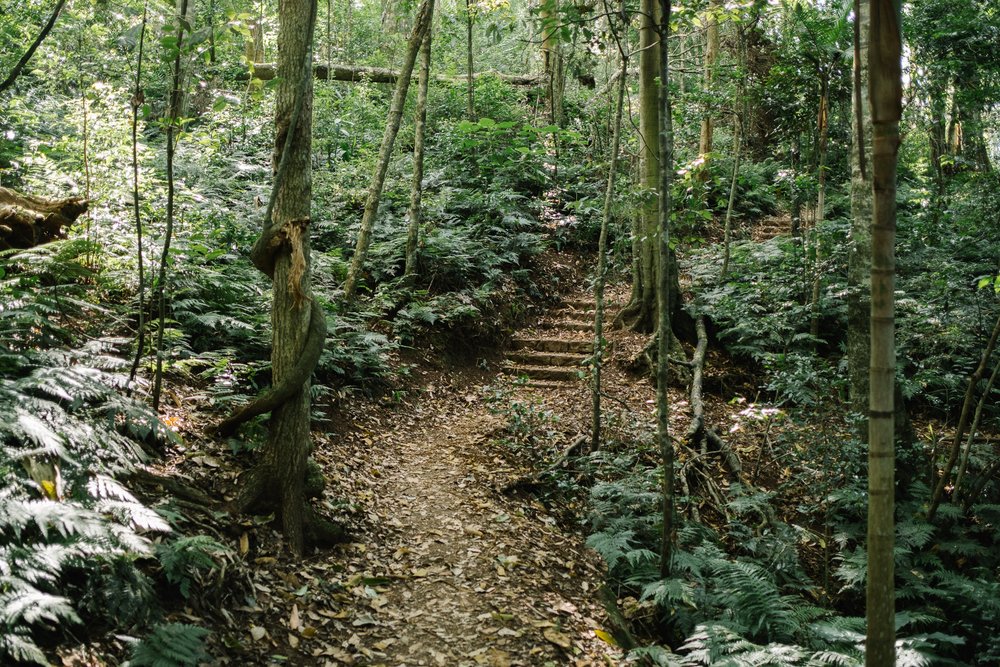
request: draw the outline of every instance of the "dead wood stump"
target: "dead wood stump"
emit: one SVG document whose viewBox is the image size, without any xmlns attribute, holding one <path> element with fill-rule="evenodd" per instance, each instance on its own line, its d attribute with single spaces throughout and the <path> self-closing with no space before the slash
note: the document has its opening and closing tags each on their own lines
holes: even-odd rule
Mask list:
<svg viewBox="0 0 1000 667">
<path fill-rule="evenodd" d="M 66 236 L 65 229 L 74 223 L 79 216 L 87 210 L 89 204 L 84 198 L 76 197 L 53 199 L 20 193 L 0 186 L 0 250 L 15 248 L 24 249 L 37 246 Z"/>
</svg>

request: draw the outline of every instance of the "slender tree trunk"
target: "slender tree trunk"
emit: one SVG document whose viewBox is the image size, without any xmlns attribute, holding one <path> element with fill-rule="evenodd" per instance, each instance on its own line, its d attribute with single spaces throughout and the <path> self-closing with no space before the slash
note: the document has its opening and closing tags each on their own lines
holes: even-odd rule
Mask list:
<svg viewBox="0 0 1000 667">
<path fill-rule="evenodd" d="M 466 47 L 467 65 L 466 69 L 467 79 L 467 118 L 470 122 L 476 120 L 475 106 L 474 65 L 474 53 L 473 34 L 474 14 L 472 4 L 473 0 L 466 0 Z"/>
<path fill-rule="evenodd" d="M 711 95 L 717 63 L 720 43 L 719 32 L 718 13 L 721 9 L 720 0 L 711 0 L 709 4 L 706 31 L 706 45 L 704 57 L 704 87 L 706 95 Z M 706 105 L 701 123 L 699 153 L 702 158 L 707 160 L 713 148 L 713 119 L 708 105 Z"/>
<path fill-rule="evenodd" d="M 792 175 L 790 223 L 791 227 L 790 231 L 793 238 L 799 238 L 801 234 L 802 197 L 798 183 L 798 178 L 801 167 L 801 137 L 800 133 L 796 133 L 791 154 L 791 167 Z"/>
<path fill-rule="evenodd" d="M 419 8 L 395 90 L 381 145 L 377 166 L 368 194 L 353 258 L 345 285 L 345 301 L 349 303 L 354 301 L 366 257 L 395 140 L 399 130 L 404 106 L 415 62 L 426 31 L 430 29 L 430 21 L 432 0 L 422 0 Z"/>
<path fill-rule="evenodd" d="M 731 183 L 724 225 L 724 253 L 721 274 L 722 279 L 727 277 L 729 269 L 731 248 L 732 222 L 740 166 L 742 134 L 742 117 L 737 113 L 733 120 L 733 166 Z"/>
<path fill-rule="evenodd" d="M 980 427 L 985 406 L 989 401 L 993 388 L 1000 373 L 1000 361 L 997 361 L 978 402 L 962 455 L 960 464 L 956 475 L 953 493 L 954 498 L 963 497 L 962 488 L 962 483 L 966 473 L 973 444 Z"/>
<path fill-rule="evenodd" d="M 214 66 L 216 62 L 215 16 L 216 11 L 215 0 L 210 0 L 209 5 L 209 63 Z"/>
<path fill-rule="evenodd" d="M 969 425 L 969 421 L 972 416 L 976 390 L 987 370 L 989 361 L 1000 338 L 1000 318 L 998 318 L 986 347 L 982 353 L 980 361 L 969 380 L 958 423 L 949 451 L 949 455 L 941 475 L 934 489 L 927 515 L 928 521 L 933 521 L 939 506 L 943 499 L 945 488 L 950 481 L 952 471 L 960 453 L 961 441 Z"/>
<path fill-rule="evenodd" d="M 404 274 L 407 284 L 411 286 L 416 275 L 418 255 L 419 237 L 422 224 L 422 184 L 424 168 L 424 146 L 426 119 L 426 108 L 431 64 L 432 28 L 427 28 L 421 48 L 421 63 L 418 81 L 418 96 L 415 113 L 415 122 L 413 160 L 413 174 L 410 203 L 408 213 L 409 217 Z M 428 18 L 429 26 L 432 22 L 434 0 L 430 0 L 430 10 L 431 14 Z"/>
<path fill-rule="evenodd" d="M 627 52 L 619 45 L 621 63 L 614 117 L 607 186 L 605 196 L 598 250 L 598 260 L 595 283 L 595 305 L 592 392 L 592 420 L 591 451 L 599 450 L 601 440 L 601 390 L 604 344 L 603 330 L 605 309 L 604 296 L 607 269 L 608 235 L 611 220 L 618 163 L 628 60 Z M 619 14 L 624 16 L 624 0 L 621 0 Z"/>
<path fill-rule="evenodd" d="M 11 87 L 20 75 L 24 68 L 35 52 L 47 36 L 53 27 L 64 5 L 66 0 L 58 0 L 55 7 L 48 20 L 36 38 L 15 65 L 6 78 L 0 84 L 0 93 Z"/>
<path fill-rule="evenodd" d="M 819 336 L 819 324 L 821 312 L 820 305 L 820 299 L 822 284 L 822 267 L 823 257 L 820 230 L 825 218 L 826 164 L 828 141 L 829 85 L 828 74 L 824 72 L 821 77 L 821 84 L 820 105 L 818 115 L 818 154 L 817 177 L 818 188 L 812 236 L 815 257 L 810 301 L 811 305 L 811 312 L 810 333 L 814 338 Z"/>
<path fill-rule="evenodd" d="M 871 298 L 871 364 L 869 418 L 869 481 L 866 663 L 867 667 L 891 667 L 895 665 L 894 544 L 894 401 L 895 361 L 894 322 L 896 195 L 896 174 L 902 101 L 900 0 L 870 0 L 869 75 L 871 114 L 873 129 L 873 200 Z"/>
<path fill-rule="evenodd" d="M 872 181 L 869 167 L 872 131 L 869 111 L 868 87 L 869 83 L 868 67 L 869 11 L 866 0 L 855 0 L 853 95 L 851 169 L 851 222 L 848 252 L 847 340 L 846 345 L 851 411 L 862 417 L 857 430 L 862 439 L 867 438 L 868 426 L 865 417 L 869 391 L 871 282 L 871 250 Z"/>
<path fill-rule="evenodd" d="M 152 400 L 153 409 L 158 411 L 161 397 L 163 366 L 163 342 L 166 313 L 166 290 L 167 268 L 175 218 L 175 196 L 174 157 L 176 145 L 175 137 L 180 116 L 184 24 L 182 20 L 188 15 L 188 0 L 179 0 L 177 7 L 176 26 L 176 54 L 173 60 L 173 71 L 166 131 L 166 172 L 167 180 L 166 225 L 157 281 L 158 327 L 155 346 L 156 362 Z"/>
<path fill-rule="evenodd" d="M 559 0 L 548 0 L 542 3 L 540 14 L 542 26 L 542 50 L 544 69 L 546 76 L 549 110 L 549 119 L 552 124 L 561 126 L 564 122 L 563 111 L 563 67 L 561 51 L 561 41 L 559 37 L 559 25 L 560 21 Z"/>
<path fill-rule="evenodd" d="M 133 199 L 137 247 L 138 283 L 138 301 L 137 314 L 138 320 L 136 350 L 129 376 L 129 382 L 134 381 L 145 349 L 145 277 L 143 247 L 143 233 L 139 189 L 139 173 L 137 133 L 139 110 L 144 102 L 141 81 L 144 47 L 144 39 L 147 22 L 148 4 L 145 4 L 140 32 L 134 93 L 131 100 L 132 117 L 131 122 L 131 132 Z"/>
<path fill-rule="evenodd" d="M 657 437 L 662 466 L 662 529 L 660 555 L 660 573 L 663 578 L 669 576 L 671 568 L 674 521 L 673 493 L 674 481 L 673 465 L 674 457 L 673 446 L 669 431 L 669 349 L 672 336 L 670 298 L 671 253 L 669 243 L 671 204 L 671 187 L 673 175 L 673 134 L 669 80 L 669 40 L 671 9 L 670 0 L 660 0 L 659 49 L 659 76 L 660 80 L 658 149 L 660 170 L 657 251 L 658 340 L 656 377 L 657 383 Z"/>
</svg>

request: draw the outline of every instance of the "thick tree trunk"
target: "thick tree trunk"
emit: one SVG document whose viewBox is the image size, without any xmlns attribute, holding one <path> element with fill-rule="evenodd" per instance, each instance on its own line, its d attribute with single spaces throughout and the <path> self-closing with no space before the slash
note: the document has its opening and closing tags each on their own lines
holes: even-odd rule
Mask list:
<svg viewBox="0 0 1000 667">
<path fill-rule="evenodd" d="M 638 229 L 638 239 L 634 245 L 638 250 L 637 269 L 638 284 L 633 283 L 633 297 L 619 315 L 619 321 L 630 328 L 643 332 L 653 332 L 656 320 L 656 241 L 658 218 L 658 203 L 656 194 L 660 185 L 659 158 L 658 154 L 659 110 L 657 79 L 660 67 L 659 58 L 657 23 L 658 10 L 656 0 L 642 0 L 640 11 L 640 121 L 641 185 L 645 192 Z"/>
<path fill-rule="evenodd" d="M 408 213 L 409 218 L 405 260 L 404 276 L 407 283 L 411 285 L 416 275 L 420 229 L 422 224 L 422 184 L 424 168 L 424 146 L 426 119 L 426 108 L 431 62 L 432 29 L 428 29 L 425 34 L 421 49 L 421 62 L 418 80 L 418 98 L 416 103 L 413 160 L 413 172 L 410 203 Z M 428 20 L 432 22 L 433 0 L 430 6 L 431 15 Z"/>
<path fill-rule="evenodd" d="M 431 9 L 433 0 L 423 0 L 419 8 L 395 90 L 388 117 L 381 145 L 376 169 L 368 194 L 353 258 L 346 281 L 344 299 L 349 303 L 353 302 L 361 276 L 368 249 L 395 140 L 398 133 L 412 73 L 418 52 L 423 41 L 425 31 L 430 30 Z"/>
<path fill-rule="evenodd" d="M 851 166 L 852 170 L 851 191 L 851 223 L 848 250 L 847 340 L 846 347 L 851 411 L 863 417 L 856 432 L 866 440 L 868 429 L 866 415 L 869 390 L 870 342 L 871 241 L 872 185 L 870 163 L 872 133 L 868 94 L 868 47 L 869 17 L 867 0 L 855 0 L 855 4 L 852 136 Z"/>
<path fill-rule="evenodd" d="M 894 407 L 895 390 L 894 297 L 895 276 L 896 174 L 902 101 L 900 13 L 899 0 L 870 0 L 869 74 L 871 114 L 873 129 L 873 223 L 872 228 L 870 397 L 869 408 L 869 497 L 867 542 L 868 564 L 866 599 L 867 638 L 866 645 L 866 666 L 871 667 L 892 667 L 895 663 L 894 546 Z"/>
<path fill-rule="evenodd" d="M 85 198 L 77 197 L 54 199 L 19 193 L 0 186 L 0 250 L 14 248 L 26 249 L 65 237 L 65 229 L 74 223 L 88 208 L 88 203 Z"/>
</svg>

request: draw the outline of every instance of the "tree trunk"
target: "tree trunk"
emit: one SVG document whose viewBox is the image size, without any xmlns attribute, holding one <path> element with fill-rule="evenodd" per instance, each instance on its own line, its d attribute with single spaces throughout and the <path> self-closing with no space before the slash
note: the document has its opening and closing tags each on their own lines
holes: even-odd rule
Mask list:
<svg viewBox="0 0 1000 667">
<path fill-rule="evenodd" d="M 871 299 L 871 355 L 869 418 L 869 448 L 868 569 L 866 599 L 867 638 L 866 645 L 866 666 L 871 667 L 891 667 L 895 664 L 894 545 L 894 396 L 895 364 L 894 317 L 896 194 L 896 174 L 902 99 L 900 9 L 898 0 L 870 0 L 869 89 L 873 130 L 873 201 Z"/>
<path fill-rule="evenodd" d="M 419 238 L 422 221 L 422 184 L 424 168 L 424 146 L 426 119 L 426 106 L 431 63 L 432 30 L 427 28 L 421 48 L 421 63 L 418 81 L 418 96 L 415 113 L 415 122 L 413 160 L 413 173 L 410 202 L 408 214 L 409 219 L 405 259 L 404 279 L 411 286 L 416 275 L 418 255 Z M 430 4 L 429 24 L 433 19 L 433 0 Z"/>
<path fill-rule="evenodd" d="M 354 301 L 366 257 L 394 144 L 400 125 L 404 106 L 416 58 L 426 31 L 430 30 L 430 19 L 432 8 L 432 0 L 423 0 L 420 5 L 393 97 L 381 146 L 376 170 L 368 194 L 353 258 L 345 285 L 345 302 L 350 303 Z"/>
<path fill-rule="evenodd" d="M 474 53 L 473 32 L 474 16 L 472 4 L 472 0 L 466 0 L 466 51 L 467 61 L 466 65 L 467 85 L 467 118 L 470 122 L 476 120 L 474 95 Z"/>
<path fill-rule="evenodd" d="M 592 392 L 592 421 L 591 450 L 595 451 L 600 448 L 601 436 L 601 377 L 603 362 L 604 342 L 603 331 L 605 307 L 604 300 L 605 281 L 607 269 L 608 235 L 611 219 L 617 171 L 623 113 L 628 56 L 624 49 L 620 49 L 621 64 L 618 82 L 607 183 L 598 250 L 598 260 L 595 283 L 595 305 Z M 620 14 L 624 15 L 624 0 L 621 0 Z"/>
<path fill-rule="evenodd" d="M 167 187 L 166 210 L 166 226 L 158 273 L 156 282 L 158 311 L 158 326 L 155 344 L 156 362 L 152 395 L 152 407 L 158 411 L 162 386 L 163 362 L 163 342 L 166 312 L 166 284 L 169 255 L 173 232 L 175 213 L 174 155 L 176 146 L 175 140 L 177 127 L 181 114 L 182 94 L 181 90 L 183 77 L 182 64 L 184 29 L 185 25 L 190 25 L 186 20 L 188 13 L 188 0 L 178 0 L 176 7 L 176 53 L 173 59 L 173 67 L 172 82 L 169 97 L 166 136 L 166 169 Z"/>
<path fill-rule="evenodd" d="M 20 75 L 30 59 L 52 29 L 65 3 L 65 0 L 58 0 L 54 9 L 45 25 L 44 25 L 36 38 L 18 61 L 4 80 L 0 84 L 0 93 L 11 87 Z"/>
<path fill-rule="evenodd" d="M 129 383 L 135 379 L 145 348 L 145 274 L 143 244 L 143 231 L 139 185 L 138 134 L 138 117 L 144 98 L 141 85 L 145 35 L 147 26 L 148 4 L 144 4 L 143 14 L 139 38 L 134 94 L 131 100 L 131 143 L 133 199 L 137 247 L 138 294 L 136 350 L 129 376 Z"/>
<path fill-rule="evenodd" d="M 851 191 L 851 222 L 848 253 L 847 339 L 846 344 L 851 411 L 862 417 L 857 430 L 862 439 L 867 439 L 868 426 L 865 417 L 869 391 L 868 379 L 870 362 L 871 248 L 872 179 L 868 165 L 871 153 L 871 120 L 868 111 L 868 54 L 869 10 L 866 0 L 855 0 L 854 50 L 852 136 L 851 166 L 852 170 Z"/>
<path fill-rule="evenodd" d="M 813 228 L 814 266 L 810 300 L 811 308 L 810 335 L 815 338 L 819 336 L 820 300 L 822 281 L 822 265 L 823 257 L 820 236 L 820 228 L 825 220 L 826 163 L 828 140 L 829 118 L 829 75 L 824 71 L 821 75 L 821 87 L 819 109 L 817 118 L 818 132 L 817 197 Z"/>
<path fill-rule="evenodd" d="M 660 68 L 656 18 L 658 10 L 656 0 L 642 0 L 640 11 L 640 73 L 640 118 L 641 186 L 645 193 L 639 223 L 637 271 L 638 284 L 633 284 L 633 297 L 619 315 L 619 322 L 637 331 L 650 332 L 654 331 L 657 299 L 656 284 L 656 241 L 658 218 L 658 203 L 656 193 L 661 184 L 658 158 L 659 108 L 657 80 Z"/>
<path fill-rule="evenodd" d="M 674 459 L 673 445 L 669 431 L 669 348 L 672 336 L 670 298 L 671 253 L 669 243 L 671 204 L 671 187 L 673 175 L 673 135 L 669 77 L 669 41 L 671 6 L 670 0 L 660 0 L 659 47 L 659 76 L 660 80 L 659 103 L 658 151 L 660 169 L 657 244 L 658 341 L 656 378 L 657 382 L 657 437 L 662 467 L 662 527 L 660 557 L 660 577 L 669 577 L 671 568 L 674 521 L 673 489 L 674 485 L 673 463 Z"/>
<path fill-rule="evenodd" d="M 704 58 L 704 90 L 706 95 L 711 95 L 718 58 L 720 38 L 719 33 L 718 12 L 721 11 L 720 0 L 711 0 L 709 4 L 706 31 L 706 46 Z M 706 105 L 701 123 L 699 150 L 700 156 L 706 161 L 713 148 L 713 121 L 709 105 Z"/>
<path fill-rule="evenodd" d="M 549 107 L 549 117 L 552 124 L 561 126 L 564 122 L 563 107 L 563 93 L 564 87 L 563 66 L 559 33 L 560 16 L 559 9 L 559 0 L 546 0 L 541 5 L 540 14 L 542 29 L 542 50 L 544 69 L 546 78 Z"/>
<path fill-rule="evenodd" d="M 927 515 L 928 521 L 933 521 L 937 510 L 944 497 L 945 488 L 950 481 L 951 474 L 960 452 L 961 441 L 972 416 L 976 390 L 987 370 L 989 361 L 1000 338 L 1000 318 L 998 318 L 988 342 L 981 356 L 980 361 L 969 380 L 958 423 L 949 451 L 949 455 L 941 475 L 934 489 Z"/>
</svg>

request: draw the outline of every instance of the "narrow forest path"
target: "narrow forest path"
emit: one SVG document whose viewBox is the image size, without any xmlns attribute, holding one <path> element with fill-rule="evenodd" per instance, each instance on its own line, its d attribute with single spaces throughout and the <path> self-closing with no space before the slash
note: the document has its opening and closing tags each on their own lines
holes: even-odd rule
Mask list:
<svg viewBox="0 0 1000 667">
<path fill-rule="evenodd" d="M 428 401 L 417 409 L 413 420 L 388 434 L 379 444 L 385 464 L 378 491 L 380 515 L 388 518 L 388 533 L 367 551 L 368 563 L 380 565 L 364 577 L 383 586 L 365 586 L 354 616 L 360 646 L 373 652 L 363 664 L 394 665 L 580 665 L 605 664 L 602 656 L 610 649 L 594 633 L 604 627 L 595 594 L 602 575 L 592 555 L 586 552 L 579 536 L 562 532 L 540 505 L 503 496 L 492 485 L 491 469 L 500 463 L 483 456 L 485 442 L 501 423 L 473 396 L 448 396 Z"/>
<path fill-rule="evenodd" d="M 583 294 L 515 336 L 515 341 L 541 338 L 567 340 L 576 352 L 573 365 L 558 357 L 552 368 L 573 369 L 556 380 L 525 383 L 510 366 L 527 353 L 520 342 L 507 361 L 484 368 L 415 369 L 410 390 L 393 400 L 357 405 L 334 417 L 332 433 L 320 436 L 314 455 L 331 482 L 325 496 L 329 502 L 351 502 L 352 543 L 296 563 L 283 558 L 280 541 L 262 540 L 255 559 L 271 565 L 250 571 L 258 603 L 242 611 L 251 613 L 251 648 L 260 664 L 272 664 L 277 654 L 284 664 L 306 665 L 439 666 L 578 666 L 618 664 L 622 651 L 603 641 L 608 625 L 597 595 L 605 574 L 598 557 L 586 548 L 584 533 L 563 527 L 542 503 L 529 494 L 505 494 L 504 485 L 522 475 L 533 453 L 516 454 L 500 443 L 509 425 L 511 405 L 555 406 L 572 415 L 541 446 L 558 450 L 583 427 L 577 420 L 589 394 L 581 375 L 582 343 L 591 335 L 582 323 L 591 315 Z M 577 320 L 570 328 L 557 323 Z"/>
</svg>

